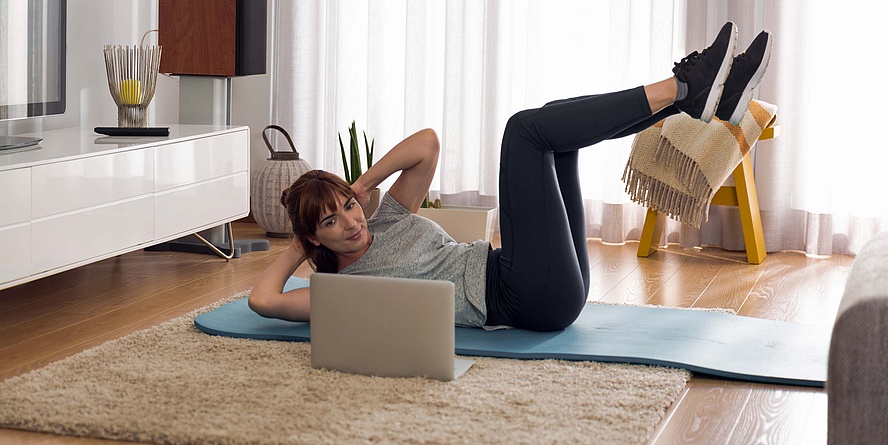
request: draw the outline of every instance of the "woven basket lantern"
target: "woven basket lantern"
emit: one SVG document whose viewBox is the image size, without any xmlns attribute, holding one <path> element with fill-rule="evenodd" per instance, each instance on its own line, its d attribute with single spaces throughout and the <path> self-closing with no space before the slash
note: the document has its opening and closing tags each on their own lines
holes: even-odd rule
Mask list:
<svg viewBox="0 0 888 445">
<path fill-rule="evenodd" d="M 258 225 L 266 231 L 267 236 L 271 237 L 286 238 L 292 234 L 292 226 L 285 207 L 281 205 L 280 198 L 283 190 L 288 188 L 296 179 L 313 168 L 305 160 L 301 159 L 288 132 L 278 125 L 268 125 L 262 132 L 263 139 L 271 155 L 269 159 L 265 160 L 254 173 L 251 183 L 251 212 Z M 266 135 L 269 129 L 279 130 L 286 138 L 292 151 L 275 151 Z"/>
<path fill-rule="evenodd" d="M 120 46 L 106 45 L 103 50 L 110 93 L 118 108 L 118 127 L 147 127 L 147 109 L 154 95 L 162 50 L 161 46 Z"/>
</svg>

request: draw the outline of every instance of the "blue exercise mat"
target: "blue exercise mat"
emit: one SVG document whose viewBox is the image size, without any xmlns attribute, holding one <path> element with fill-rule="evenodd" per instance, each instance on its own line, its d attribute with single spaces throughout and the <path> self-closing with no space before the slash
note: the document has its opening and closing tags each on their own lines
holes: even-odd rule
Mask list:
<svg viewBox="0 0 888 445">
<path fill-rule="evenodd" d="M 455 353 L 459 355 L 522 359 L 557 359 L 628 363 L 682 368 L 697 373 L 750 382 L 823 387 L 826 379 L 828 353 L 831 331 L 824 327 L 766 320 L 714 312 L 667 308 L 587 304 L 577 321 L 564 331 L 544 333 L 515 329 L 490 331 L 455 327 Z M 252 311 L 244 297 L 195 318 L 195 326 L 205 333 L 230 337 L 290 341 L 310 341 L 310 323 L 291 322 L 261 317 Z M 308 281 L 292 277 L 285 289 L 308 286 Z"/>
</svg>

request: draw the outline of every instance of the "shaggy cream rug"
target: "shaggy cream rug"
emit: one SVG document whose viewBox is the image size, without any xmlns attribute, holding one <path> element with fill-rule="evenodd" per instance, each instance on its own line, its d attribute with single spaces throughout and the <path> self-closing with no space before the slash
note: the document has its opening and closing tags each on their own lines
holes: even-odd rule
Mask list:
<svg viewBox="0 0 888 445">
<path fill-rule="evenodd" d="M 0 382 L 0 426 L 51 433 L 152 443 L 197 444 L 500 443 L 563 443 L 640 444 L 648 440 L 667 409 L 680 394 L 691 374 L 685 370 L 641 366 L 548 360 L 538 361 L 474 358 L 476 364 L 455 382 L 367 377 L 310 368 L 310 344 L 211 337 L 193 328 L 193 316 L 237 298 L 242 294 L 158 326 L 115 340 L 29 373 Z"/>
</svg>

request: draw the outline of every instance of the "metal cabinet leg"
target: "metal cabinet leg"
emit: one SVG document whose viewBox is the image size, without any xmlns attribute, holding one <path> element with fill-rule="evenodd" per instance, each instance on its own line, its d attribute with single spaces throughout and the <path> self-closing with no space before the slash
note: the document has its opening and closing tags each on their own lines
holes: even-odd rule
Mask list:
<svg viewBox="0 0 888 445">
<path fill-rule="evenodd" d="M 219 256 L 224 259 L 228 262 L 234 257 L 235 253 L 235 243 L 233 235 L 233 231 L 231 222 L 227 222 L 229 223 L 225 223 L 226 228 L 228 237 L 228 241 L 230 252 L 227 254 L 224 253 L 218 248 L 198 233 L 194 233 L 193 235 Z"/>
</svg>

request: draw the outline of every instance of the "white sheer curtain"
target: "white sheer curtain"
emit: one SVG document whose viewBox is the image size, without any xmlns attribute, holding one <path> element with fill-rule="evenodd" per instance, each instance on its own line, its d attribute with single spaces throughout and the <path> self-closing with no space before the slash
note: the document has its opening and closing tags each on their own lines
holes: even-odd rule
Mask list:
<svg viewBox="0 0 888 445">
<path fill-rule="evenodd" d="M 621 0 L 347 0 L 333 1 L 300 0 L 275 2 L 273 77 L 273 121 L 289 129 L 300 152 L 314 167 L 342 173 L 337 134 L 345 132 L 352 119 L 377 142 L 377 158 L 406 135 L 428 126 L 440 132 L 442 152 L 433 192 L 453 204 L 496 205 L 498 161 L 502 130 L 511 113 L 556 99 L 626 89 L 670 76 L 672 64 L 692 49 L 704 48 L 725 20 L 734 20 L 741 28 L 739 46 L 741 51 L 763 27 L 771 29 L 777 38 L 771 67 L 758 97 L 778 105 L 785 134 L 776 140 L 761 143 L 755 152 L 756 175 L 768 250 L 794 249 L 815 253 L 852 252 L 887 220 L 886 200 L 873 195 L 852 208 L 850 196 L 862 196 L 878 187 L 860 182 L 880 175 L 860 170 L 879 168 L 861 155 L 868 145 L 863 126 L 842 130 L 847 121 L 842 113 L 828 112 L 848 99 L 828 99 L 823 92 L 838 96 L 849 79 L 836 80 L 836 69 L 823 70 L 825 57 L 818 54 L 836 33 L 830 18 L 835 11 L 804 2 L 797 5 L 766 1 L 718 0 L 631 1 Z M 581 153 L 588 235 L 615 243 L 638 238 L 645 210 L 627 200 L 620 177 L 633 139 L 624 138 L 597 145 Z M 734 249 L 744 248 L 736 209 L 713 207 L 709 222 L 699 231 L 668 224 L 666 239 L 688 245 L 712 244 Z M 854 79 L 861 79 L 859 69 L 852 67 Z M 872 77 L 884 71 L 873 66 Z M 860 113 L 851 113 L 859 123 Z"/>
<path fill-rule="evenodd" d="M 873 51 L 884 38 L 884 20 L 870 8 L 869 3 L 853 0 L 844 2 L 769 2 L 765 3 L 764 26 L 779 33 L 774 55 L 777 60 L 767 84 L 763 84 L 761 94 L 781 106 L 780 115 L 787 131 L 767 148 L 758 150 L 756 162 L 756 179 L 762 205 L 767 248 L 801 250 L 813 254 L 856 253 L 874 232 L 888 229 L 888 197 L 884 194 L 888 146 L 880 136 L 880 128 L 886 127 L 881 112 L 888 95 L 882 86 L 888 62 Z"/>
<path fill-rule="evenodd" d="M 443 147 L 434 189 L 450 203 L 496 205 L 499 148 L 505 122 L 514 112 L 562 98 L 629 88 L 671 75 L 672 62 L 684 54 L 683 19 L 676 14 L 678 2 L 654 1 L 556 1 L 400 0 L 318 2 L 313 0 L 277 2 L 273 113 L 275 121 L 291 131 L 302 155 L 314 166 L 341 173 L 336 132 L 343 132 L 353 119 L 377 141 L 378 156 L 408 134 L 428 126 L 439 131 Z M 589 236 L 604 236 L 613 242 L 622 242 L 641 220 L 642 210 L 633 204 L 623 209 L 627 201 L 620 179 L 632 138 L 601 144 L 583 153 L 589 214 Z M 609 214 L 630 217 L 631 223 L 612 227 L 601 220 L 604 208 L 610 208 Z"/>
<path fill-rule="evenodd" d="M 691 48 L 706 44 L 699 31 L 729 19 L 740 25 L 738 52 L 743 50 L 761 29 L 770 29 L 775 39 L 769 70 L 757 93 L 757 98 L 778 105 L 778 118 L 784 133 L 777 139 L 760 142 L 753 151 L 756 181 L 767 251 L 794 250 L 817 255 L 836 253 L 855 254 L 874 233 L 888 229 L 888 199 L 881 193 L 886 162 L 885 146 L 875 135 L 881 124 L 874 105 L 884 104 L 888 96 L 878 85 L 886 67 L 885 59 L 872 54 L 873 43 L 883 40 L 881 19 L 861 1 L 836 2 L 708 0 L 687 0 L 688 42 Z M 695 244 L 712 244 L 742 251 L 743 243 L 737 209 L 713 207 L 709 222 L 698 232 L 679 229 L 672 223 L 670 241 Z"/>
</svg>

